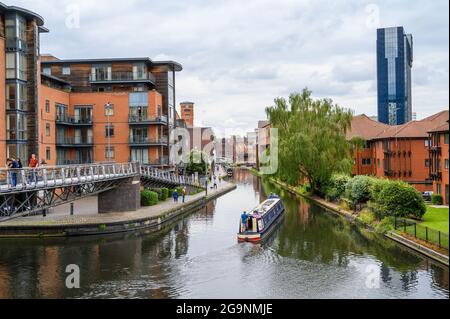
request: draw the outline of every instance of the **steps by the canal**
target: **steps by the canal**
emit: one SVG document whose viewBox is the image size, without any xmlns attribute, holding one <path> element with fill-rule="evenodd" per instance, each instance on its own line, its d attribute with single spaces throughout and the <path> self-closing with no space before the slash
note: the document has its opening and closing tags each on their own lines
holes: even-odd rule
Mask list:
<svg viewBox="0 0 450 319">
<path fill-rule="evenodd" d="M 185 203 L 182 203 L 180 197 L 178 205 L 170 199 L 157 205 L 148 207 L 142 207 L 136 211 L 114 213 L 100 214 L 96 212 L 91 214 L 82 214 L 78 215 L 75 210 L 73 217 L 69 214 L 49 214 L 45 217 L 41 216 L 34 216 L 15 219 L 0 223 L 0 238 L 23 238 L 58 237 L 85 236 L 129 232 L 144 230 L 152 230 L 157 231 L 174 219 L 181 216 L 194 212 L 203 207 L 209 202 L 235 189 L 237 185 L 223 181 L 219 184 L 218 189 L 208 189 L 208 193 L 204 192 L 194 195 L 186 197 Z"/>
</svg>

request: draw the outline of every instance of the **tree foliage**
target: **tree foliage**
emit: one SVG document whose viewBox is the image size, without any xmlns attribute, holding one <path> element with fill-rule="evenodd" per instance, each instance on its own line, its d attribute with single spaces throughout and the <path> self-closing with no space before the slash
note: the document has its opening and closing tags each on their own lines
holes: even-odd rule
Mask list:
<svg viewBox="0 0 450 319">
<path fill-rule="evenodd" d="M 207 156 L 203 152 L 196 150 L 192 150 L 190 154 L 190 157 L 189 162 L 186 168 L 187 175 L 188 174 L 193 174 L 197 171 L 199 175 L 205 175 L 207 171 L 207 160 L 206 162 Z"/>
<path fill-rule="evenodd" d="M 324 99 L 314 100 L 311 96 L 311 92 L 304 88 L 302 93 L 292 93 L 288 101 L 282 97 L 274 100 L 275 105 L 267 108 L 266 112 L 272 127 L 278 128 L 279 140 L 279 166 L 277 174 L 280 179 L 294 185 L 303 179 L 308 179 L 314 191 L 319 193 L 335 172 L 350 173 L 352 165 L 349 152 L 350 146 L 346 138 L 346 133 L 350 129 L 353 113 L 333 103 L 331 99 Z"/>
</svg>

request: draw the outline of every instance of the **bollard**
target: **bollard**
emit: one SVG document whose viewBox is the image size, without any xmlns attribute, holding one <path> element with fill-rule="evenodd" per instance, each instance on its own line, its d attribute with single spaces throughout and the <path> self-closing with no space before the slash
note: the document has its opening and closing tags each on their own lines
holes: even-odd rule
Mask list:
<svg viewBox="0 0 450 319">
<path fill-rule="evenodd" d="M 47 214 L 47 210 L 45 208 L 43 211 L 43 217 L 45 218 Z"/>
<path fill-rule="evenodd" d="M 74 214 L 74 203 L 70 203 L 70 215 L 73 216 Z"/>
</svg>

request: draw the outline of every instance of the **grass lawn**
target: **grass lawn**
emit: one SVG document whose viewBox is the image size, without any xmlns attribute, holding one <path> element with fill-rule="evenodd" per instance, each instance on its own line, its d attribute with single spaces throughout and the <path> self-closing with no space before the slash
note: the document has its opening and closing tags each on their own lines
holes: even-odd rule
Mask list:
<svg viewBox="0 0 450 319">
<path fill-rule="evenodd" d="M 400 233 L 406 233 L 411 236 L 439 245 L 444 248 L 449 249 L 449 238 L 448 234 L 449 230 L 449 210 L 445 208 L 434 208 L 427 205 L 427 212 L 423 218 L 423 222 L 417 223 L 417 228 L 413 225 L 405 226 L 407 227 L 401 226 L 396 230 Z M 426 227 L 429 228 L 427 233 Z M 439 230 L 441 233 L 439 236 Z"/>
<path fill-rule="evenodd" d="M 421 225 L 429 227 L 448 234 L 449 232 L 449 209 L 445 208 L 435 208 L 428 206 L 427 207 L 427 213 L 424 215 L 423 220 L 424 220 L 421 224 Z"/>
</svg>

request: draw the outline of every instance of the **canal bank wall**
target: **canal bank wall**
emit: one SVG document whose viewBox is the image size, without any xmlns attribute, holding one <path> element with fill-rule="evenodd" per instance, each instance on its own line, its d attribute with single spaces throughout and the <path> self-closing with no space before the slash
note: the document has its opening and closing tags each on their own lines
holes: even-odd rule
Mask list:
<svg viewBox="0 0 450 319">
<path fill-rule="evenodd" d="M 73 237 L 110 234 L 130 232 L 146 230 L 147 233 L 152 231 L 157 232 L 164 226 L 177 218 L 194 212 L 205 206 L 209 202 L 237 188 L 235 184 L 227 183 L 223 183 L 218 190 L 208 190 L 208 195 L 202 194 L 198 194 L 187 199 L 185 203 L 173 204 L 167 203 L 162 207 L 154 206 L 148 207 L 144 207 L 135 212 L 116 213 L 104 214 L 97 214 L 89 216 L 71 217 L 67 217 L 63 219 L 53 219 L 50 214 L 46 220 L 30 220 L 24 219 L 8 221 L 0 224 L 0 238 L 34 238 L 57 237 Z"/>
<path fill-rule="evenodd" d="M 296 188 L 286 184 L 273 178 L 269 178 L 270 182 L 277 185 L 295 195 L 301 196 L 313 202 L 317 205 L 340 216 L 353 223 L 370 231 L 375 231 L 371 226 L 364 224 L 354 215 L 349 211 L 343 209 L 339 206 L 333 203 L 331 203 L 319 197 L 301 193 Z M 383 235 L 385 237 L 403 246 L 440 263 L 449 266 L 449 257 L 440 253 L 420 244 L 403 237 L 391 231 Z M 260 175 L 252 171 L 253 174 L 258 176 Z"/>
</svg>

